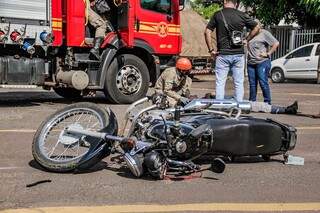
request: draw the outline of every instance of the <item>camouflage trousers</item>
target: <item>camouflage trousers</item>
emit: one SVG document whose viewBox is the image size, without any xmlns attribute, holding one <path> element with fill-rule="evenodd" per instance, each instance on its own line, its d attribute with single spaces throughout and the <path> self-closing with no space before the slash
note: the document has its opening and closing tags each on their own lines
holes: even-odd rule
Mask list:
<svg viewBox="0 0 320 213">
<path fill-rule="evenodd" d="M 96 29 L 95 35 L 96 39 L 98 37 L 104 37 L 107 29 L 107 24 L 105 20 L 99 15 L 89 7 L 88 10 L 88 20 L 91 25 Z"/>
</svg>

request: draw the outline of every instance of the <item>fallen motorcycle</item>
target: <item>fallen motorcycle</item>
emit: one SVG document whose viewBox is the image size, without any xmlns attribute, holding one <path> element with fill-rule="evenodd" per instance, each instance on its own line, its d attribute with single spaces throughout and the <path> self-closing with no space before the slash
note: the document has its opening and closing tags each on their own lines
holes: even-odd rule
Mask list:
<svg viewBox="0 0 320 213">
<path fill-rule="evenodd" d="M 118 123 L 114 114 L 109 108 L 105 109 L 95 104 L 89 103 L 77 103 L 58 111 L 46 119 L 38 129 L 34 137 L 32 149 L 33 155 L 36 161 L 47 170 L 57 172 L 65 172 L 77 169 L 85 169 L 94 165 L 102 159 L 113 153 L 119 153 L 134 176 L 139 177 L 146 173 L 157 179 L 163 179 L 167 173 L 172 172 L 177 175 L 186 175 L 201 171 L 202 167 L 193 162 L 204 155 L 233 157 L 238 156 L 262 156 L 266 161 L 273 155 L 285 154 L 296 146 L 296 129 L 291 126 L 268 119 L 261 119 L 243 115 L 242 111 L 250 111 L 250 102 L 238 103 L 232 100 L 194 99 L 184 107 L 168 108 L 165 96 L 155 98 L 147 97 L 136 102 L 129 106 L 125 114 L 125 121 L 124 128 L 118 134 Z M 225 164 L 221 158 L 215 157 L 211 164 L 211 171 L 222 174 L 225 168 Z"/>
</svg>

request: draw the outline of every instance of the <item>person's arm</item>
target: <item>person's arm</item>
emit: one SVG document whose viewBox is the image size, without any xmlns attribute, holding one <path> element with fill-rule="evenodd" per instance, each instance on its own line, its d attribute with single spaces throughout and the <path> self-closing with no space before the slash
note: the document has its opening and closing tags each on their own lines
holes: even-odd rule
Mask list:
<svg viewBox="0 0 320 213">
<path fill-rule="evenodd" d="M 279 41 L 269 32 L 264 30 L 265 38 L 266 38 L 266 42 L 270 47 L 268 51 L 268 52 L 261 54 L 262 57 L 270 58 L 272 54 L 276 51 L 279 45 Z"/>
<path fill-rule="evenodd" d="M 212 16 L 206 28 L 204 33 L 206 45 L 207 45 L 208 51 L 212 56 L 216 56 L 217 55 L 217 51 L 215 50 L 214 49 L 213 45 L 212 34 L 214 30 L 216 27 L 215 15 L 213 16 Z"/>
<path fill-rule="evenodd" d="M 166 74 L 163 77 L 163 87 L 162 89 L 164 94 L 176 100 L 177 101 L 179 101 L 181 97 L 178 93 L 174 91 L 174 86 L 175 76 L 172 72 L 163 73 Z M 168 69 L 172 69 L 174 68 L 170 68 Z"/>
<path fill-rule="evenodd" d="M 185 98 L 189 98 L 190 96 L 190 92 L 192 83 L 192 79 L 191 78 L 187 76 L 181 90 L 182 92 L 182 96 L 187 97 Z"/>
<path fill-rule="evenodd" d="M 212 35 L 213 31 L 209 30 L 211 29 L 206 28 L 205 33 L 205 40 L 208 48 L 208 52 L 212 55 L 210 56 L 216 57 L 214 56 L 218 55 L 217 49 L 216 51 L 213 46 L 213 42 Z"/>
<path fill-rule="evenodd" d="M 254 37 L 258 34 L 261 28 L 259 24 L 255 21 L 254 20 L 254 19 L 247 14 L 246 13 L 242 13 L 242 17 L 244 21 L 246 27 L 251 30 L 250 32 L 245 39 L 248 42 Z"/>
<path fill-rule="evenodd" d="M 182 96 L 177 93 L 178 92 L 173 91 L 173 86 L 172 88 L 173 83 L 166 82 L 165 85 L 164 94 L 176 100 L 177 101 L 179 101 L 180 100 Z"/>
<path fill-rule="evenodd" d="M 261 53 L 260 55 L 261 57 L 270 58 L 273 53 L 275 52 L 279 45 L 279 42 L 277 42 L 273 44 L 267 53 Z"/>
<path fill-rule="evenodd" d="M 250 32 L 246 38 L 247 43 L 249 41 L 258 34 L 260 29 L 261 29 L 259 25 L 257 24 Z"/>
</svg>

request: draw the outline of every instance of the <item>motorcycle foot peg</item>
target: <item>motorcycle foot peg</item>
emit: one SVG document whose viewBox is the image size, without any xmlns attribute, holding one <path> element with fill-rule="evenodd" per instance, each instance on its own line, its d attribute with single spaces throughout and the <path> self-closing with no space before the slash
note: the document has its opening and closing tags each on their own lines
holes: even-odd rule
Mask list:
<svg viewBox="0 0 320 213">
<path fill-rule="evenodd" d="M 212 172 L 217 173 L 219 174 L 224 172 L 226 165 L 224 161 L 220 158 L 215 158 L 211 164 L 211 168 L 210 168 Z"/>
</svg>

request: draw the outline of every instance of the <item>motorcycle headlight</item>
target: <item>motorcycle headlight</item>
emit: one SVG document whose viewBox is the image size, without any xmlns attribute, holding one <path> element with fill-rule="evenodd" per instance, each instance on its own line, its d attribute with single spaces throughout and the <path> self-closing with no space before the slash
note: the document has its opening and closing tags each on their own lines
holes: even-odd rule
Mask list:
<svg viewBox="0 0 320 213">
<path fill-rule="evenodd" d="M 125 153 L 124 158 L 126 164 L 134 176 L 139 177 L 141 177 L 143 173 L 143 165 L 142 167 L 143 160 L 137 155 L 130 155 L 129 153 Z"/>
</svg>

